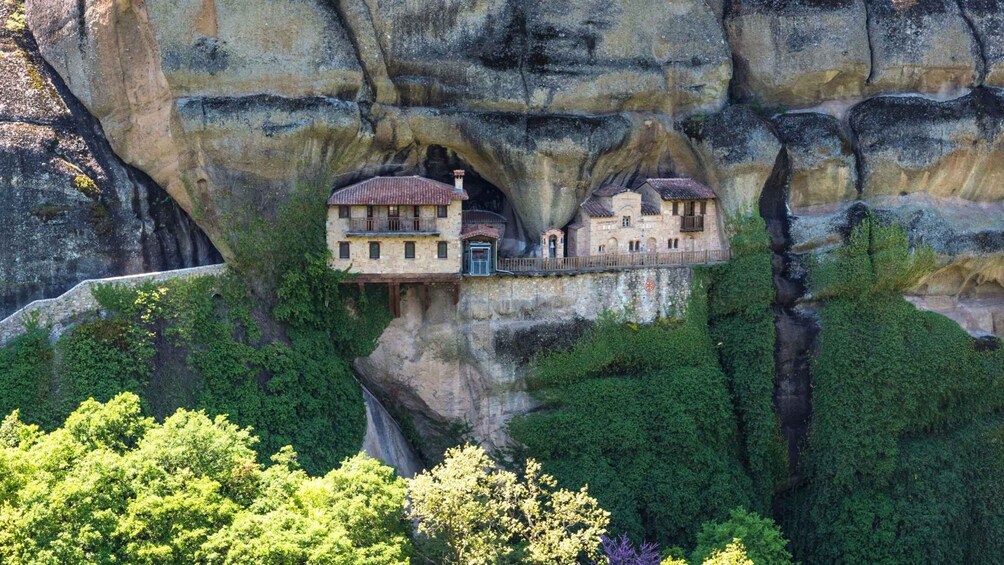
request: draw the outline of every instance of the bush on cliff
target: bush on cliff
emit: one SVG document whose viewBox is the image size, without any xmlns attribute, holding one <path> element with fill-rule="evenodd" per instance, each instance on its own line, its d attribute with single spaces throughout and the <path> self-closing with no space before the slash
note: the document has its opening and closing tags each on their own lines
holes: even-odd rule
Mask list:
<svg viewBox="0 0 1004 565">
<path fill-rule="evenodd" d="M 997 561 L 1004 551 L 1004 493 L 998 486 L 1004 482 L 1004 432 L 1000 412 L 1004 405 L 1004 349 L 981 347 L 954 322 L 937 314 L 918 311 L 897 293 L 910 286 L 933 264 L 930 250 L 910 250 L 904 230 L 868 219 L 854 229 L 846 245 L 813 271 L 814 293 L 827 297 L 820 315 L 819 350 L 812 363 L 814 416 L 803 466 L 809 484 L 786 498 L 786 528 L 799 557 L 810 563 L 985 563 Z"/>
<path fill-rule="evenodd" d="M 345 274 L 328 269 L 324 230 L 326 206 L 314 188 L 301 188 L 276 213 L 276 223 L 226 224 L 244 230 L 229 233 L 237 250 L 232 275 L 150 283 L 137 288 L 109 286 L 94 291 L 106 317 L 82 321 L 50 347 L 44 330 L 36 330 L 0 350 L 0 389 L 0 413 L 20 408 L 25 420 L 52 430 L 81 401 L 90 397 L 105 401 L 122 391 L 137 392 L 153 415 L 163 417 L 180 407 L 203 409 L 212 414 L 227 414 L 238 424 L 253 427 L 261 439 L 259 448 L 263 456 L 291 443 L 299 452 L 305 470 L 321 473 L 360 448 L 366 426 L 361 390 L 351 374 L 350 361 L 371 351 L 390 318 L 384 294 L 341 284 Z"/>
<path fill-rule="evenodd" d="M 781 436 L 779 423 L 774 410 L 775 361 L 774 354 L 776 338 L 774 307 L 775 292 L 772 281 L 772 258 L 765 223 L 760 217 L 750 214 L 738 218 L 730 225 L 732 258 L 730 262 L 710 268 L 709 309 L 710 330 L 722 368 L 726 374 L 744 451 L 744 461 L 753 480 L 754 494 L 752 503 L 760 513 L 769 512 L 775 491 L 788 477 L 787 447 Z"/>
<path fill-rule="evenodd" d="M 734 256 L 731 264 L 697 270 L 684 322 L 663 321 L 647 325 L 623 324 L 609 318 L 598 323 L 588 336 L 569 350 L 553 353 L 539 361 L 531 383 L 549 410 L 515 420 L 510 427 L 512 437 L 566 485 L 587 484 L 604 507 L 612 511 L 612 530 L 668 546 L 693 546 L 699 523 L 725 517 L 733 507 L 752 507 L 766 514 L 776 486 L 787 477 L 785 450 L 773 408 L 774 362 L 774 328 L 770 254 L 763 220 L 749 215 L 734 222 L 732 246 Z"/>
<path fill-rule="evenodd" d="M 95 291 L 108 317 L 79 324 L 51 347 L 40 329 L 0 350 L 0 383 L 13 393 L 0 395 L 0 410 L 21 409 L 25 420 L 52 429 L 80 402 L 90 396 L 104 402 L 123 390 L 138 393 L 151 413 L 162 418 L 180 407 L 206 410 L 212 414 L 226 414 L 237 424 L 253 427 L 261 439 L 259 448 L 263 456 L 291 443 L 301 454 L 301 463 L 309 472 L 322 473 L 359 449 L 365 428 L 365 412 L 360 388 L 351 375 L 350 359 L 372 347 L 388 316 L 384 304 L 353 289 L 334 295 L 332 276 L 315 268 L 298 272 L 294 282 L 284 282 L 284 288 L 307 287 L 306 294 L 281 299 L 280 306 L 294 311 L 293 300 L 311 300 L 314 289 L 328 286 L 323 320 L 290 320 L 286 335 L 257 308 L 246 284 L 236 277 L 207 277 L 164 282 L 133 288 L 110 286 Z M 352 324 L 352 316 L 365 316 L 365 322 Z"/>
<path fill-rule="evenodd" d="M 298 467 L 296 454 L 288 448 L 278 451 L 267 468 L 257 462 L 254 436 L 222 417 L 211 418 L 202 412 L 178 411 L 159 424 L 141 414 L 139 398 L 126 392 L 104 404 L 88 399 L 68 417 L 64 425 L 47 434 L 20 421 L 15 411 L 0 424 L 0 562 L 19 563 L 285 563 L 325 562 L 391 564 L 406 563 L 410 552 L 409 527 L 403 512 L 405 485 L 392 470 L 361 454 L 346 460 L 340 468 L 320 477 L 312 477 Z"/>
<path fill-rule="evenodd" d="M 525 454 L 536 459 L 565 486 L 587 485 L 603 507 L 611 511 L 611 529 L 665 546 L 692 546 L 699 522 L 726 515 L 730 508 L 749 505 L 751 490 L 749 480 L 742 467 L 726 379 L 718 365 L 707 329 L 703 284 L 696 284 L 684 323 L 666 321 L 640 326 L 609 320 L 599 322 L 588 336 L 570 350 L 541 359 L 533 382 L 549 409 L 514 420 L 509 427 L 513 438 L 525 447 Z"/>
</svg>

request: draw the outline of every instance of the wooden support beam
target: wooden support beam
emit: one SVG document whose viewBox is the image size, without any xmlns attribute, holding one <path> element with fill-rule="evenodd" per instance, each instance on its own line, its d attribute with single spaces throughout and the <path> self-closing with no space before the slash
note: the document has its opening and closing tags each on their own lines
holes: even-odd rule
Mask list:
<svg viewBox="0 0 1004 565">
<path fill-rule="evenodd" d="M 393 284 L 387 284 L 388 296 L 388 306 L 391 314 L 394 319 L 398 317 L 397 311 L 397 307 L 398 297 L 395 292 L 395 288 Z"/>
</svg>

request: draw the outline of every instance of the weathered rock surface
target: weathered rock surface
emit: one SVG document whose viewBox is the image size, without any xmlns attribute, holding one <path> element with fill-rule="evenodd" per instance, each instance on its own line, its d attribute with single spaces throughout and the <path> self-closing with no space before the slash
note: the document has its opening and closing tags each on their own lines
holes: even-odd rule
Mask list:
<svg viewBox="0 0 1004 565">
<path fill-rule="evenodd" d="M 973 202 L 995 202 L 1004 200 L 1004 137 L 1004 96 L 992 89 L 978 89 L 965 96 L 942 102 L 919 97 L 876 97 L 862 103 L 851 110 L 849 120 L 856 137 L 861 159 L 860 166 L 862 197 L 866 199 L 882 196 L 921 193 L 942 197 L 956 197 Z"/>
<path fill-rule="evenodd" d="M 999 0 L 960 0 L 959 3 L 962 14 L 971 28 L 980 51 L 982 63 L 982 85 L 998 87 L 1004 86 L 1004 4 Z"/>
<path fill-rule="evenodd" d="M 796 213 L 804 207 L 853 201 L 857 198 L 856 182 L 857 178 L 856 160 L 851 142 L 844 133 L 838 120 L 829 115 L 817 113 L 793 113 L 780 116 L 775 119 L 779 138 L 787 150 L 791 171 L 789 182 L 789 207 Z"/>
<path fill-rule="evenodd" d="M 120 155 L 159 181 L 184 208 L 197 214 L 201 225 L 226 252 L 227 245 L 218 218 L 240 204 L 247 186 L 275 198 L 262 200 L 260 209 L 275 209 L 297 182 L 331 184 L 359 170 L 421 174 L 429 147 L 447 147 L 486 179 L 491 179 L 512 201 L 530 241 L 544 228 L 567 223 L 585 195 L 605 182 L 638 174 L 662 174 L 672 161 L 667 147 L 682 143 L 669 117 L 720 108 L 725 103 L 732 62 L 719 22 L 704 2 L 689 0 L 665 9 L 656 1 L 603 3 L 447 2 L 442 6 L 407 3 L 293 1 L 240 3 L 205 0 L 164 3 L 59 0 L 27 3 L 29 21 L 44 54 L 101 122 Z"/>
<path fill-rule="evenodd" d="M 407 412 L 430 451 L 449 441 L 457 429 L 465 430 L 487 447 L 507 446 L 506 422 L 514 416 L 527 413 L 538 405 L 527 392 L 525 380 L 532 360 L 541 353 L 571 345 L 603 313 L 621 314 L 634 321 L 653 321 L 656 317 L 671 318 L 683 312 L 690 293 L 691 273 L 690 268 L 661 268 L 567 276 L 464 279 L 456 306 L 450 287 L 432 287 L 427 308 L 422 305 L 421 288 L 408 289 L 401 303 L 402 314 L 383 333 L 373 354 L 356 360 L 355 367 L 360 378 L 377 397 L 386 400 L 392 411 Z"/>
<path fill-rule="evenodd" d="M 871 67 L 871 55 L 864 2 L 860 0 L 791 0 L 780 2 L 765 0 L 732 0 L 725 18 L 725 25 L 736 62 L 734 86 L 736 97 L 745 100 L 756 100 L 789 107 L 805 107 L 828 101 L 859 98 L 863 95 Z"/>
<path fill-rule="evenodd" d="M 755 211 L 762 189 L 773 171 L 782 146 L 769 122 L 758 116 L 747 106 L 730 106 L 723 111 L 708 117 L 701 126 L 697 136 L 699 153 L 705 180 L 715 191 L 726 214 L 731 215 L 744 211 Z"/>
<path fill-rule="evenodd" d="M 868 91 L 873 93 L 892 92 L 911 92 L 955 94 L 978 83 L 982 73 L 983 62 L 979 45 L 957 2 L 950 0 L 865 0 L 868 12 L 868 33 L 871 46 L 872 60 Z"/>
<path fill-rule="evenodd" d="M 29 38 L 0 27 L 0 127 L 0 190 L 5 200 L 0 215 L 0 318 L 33 300 L 58 295 L 83 279 L 177 268 L 215 262 L 219 258 L 209 241 L 169 197 L 146 175 L 123 164 L 112 151 L 96 123 L 38 57 Z M 0 22 L 6 21 L 14 6 L 4 2 L 0 6 Z"/>
</svg>

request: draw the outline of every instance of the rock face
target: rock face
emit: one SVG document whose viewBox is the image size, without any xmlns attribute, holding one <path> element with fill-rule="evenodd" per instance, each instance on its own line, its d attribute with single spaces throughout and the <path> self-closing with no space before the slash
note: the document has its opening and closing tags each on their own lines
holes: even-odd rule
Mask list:
<svg viewBox="0 0 1004 565">
<path fill-rule="evenodd" d="M 980 88 L 965 96 L 944 102 L 938 102 L 918 97 L 876 97 L 858 105 L 850 112 L 849 121 L 857 137 L 861 160 L 861 185 L 863 198 L 923 193 L 938 197 L 953 197 L 975 202 L 997 202 L 1004 199 L 1004 168 L 1001 164 L 1004 138 L 1004 98 L 999 92 Z"/>
<path fill-rule="evenodd" d="M 565 226 L 588 193 L 605 183 L 636 183 L 645 176 L 689 175 L 714 187 L 727 214 L 755 207 L 769 185 L 773 239 L 781 245 L 778 278 L 788 280 L 800 256 L 837 245 L 851 218 L 865 207 L 906 226 L 913 241 L 934 246 L 942 263 L 917 293 L 987 299 L 1004 294 L 1004 161 L 1000 151 L 1004 94 L 1004 6 L 997 0 L 614 0 L 608 2 L 504 0 L 194 0 L 25 0 L 27 19 L 39 51 L 101 126 L 118 157 L 150 176 L 192 216 L 226 255 L 235 239 L 226 219 L 237 214 L 271 218 L 299 185 L 335 187 L 378 174 L 420 174 L 447 181 L 451 168 L 465 168 L 479 192 L 470 202 L 504 212 L 510 221 L 503 249 L 508 253 L 532 253 L 541 229 Z M 428 430 L 464 415 L 487 441 L 496 442 L 502 415 L 528 408 L 526 398 L 509 389 L 515 369 L 458 362 L 436 365 L 424 348 L 427 340 L 469 331 L 470 318 L 438 319 L 432 311 L 395 320 L 376 355 L 359 367 L 375 383 L 396 366 L 456 379 L 421 391 L 408 384 L 381 389 L 421 415 Z M 0 129 L 0 137 L 27 146 L 7 169 L 26 170 L 41 146 L 57 148 L 64 160 L 98 180 L 76 155 L 69 135 L 49 135 L 50 123 L 25 115 L 17 129 Z M 58 206 L 93 203 L 61 182 L 60 201 L 29 213 L 51 196 L 23 195 L 13 230 L 74 214 L 74 226 L 94 216 L 89 211 L 63 212 Z M 124 167 L 102 201 L 144 203 L 146 178 Z M 55 102 L 40 92 L 26 95 L 30 107 L 52 113 Z M 77 178 L 60 160 L 50 162 L 45 178 Z M 803 348 L 788 361 L 803 393 Z M 519 319 L 521 324 L 557 318 L 547 307 Z M 74 251 L 87 266 L 97 246 L 85 244 Z M 56 234 L 33 226 L 33 232 L 52 241 Z M 495 344 L 470 342 L 464 351 Z M 804 320 L 791 318 L 796 335 Z"/>
<path fill-rule="evenodd" d="M 668 148 L 687 144 L 673 128 L 671 116 L 719 109 L 725 102 L 732 61 L 716 16 L 703 1 L 688 0 L 661 11 L 659 1 L 581 4 L 570 0 L 549 3 L 448 1 L 439 6 L 406 2 L 320 1 L 240 2 L 209 0 L 164 3 L 59 0 L 27 3 L 28 19 L 42 51 L 82 101 L 100 119 L 118 154 L 156 179 L 187 210 L 192 213 L 226 253 L 227 238 L 218 219 L 245 201 L 247 187 L 274 197 L 261 203 L 260 209 L 275 209 L 297 182 L 332 184 L 357 171 L 423 173 L 429 149 L 445 147 L 507 195 L 532 242 L 543 228 L 567 224 L 582 198 L 606 181 L 667 173 L 674 167 Z"/>
<path fill-rule="evenodd" d="M 0 69 L 4 78 L 0 86 L 0 189 L 5 201 L 0 213 L 0 303 L 0 319 L 32 300 L 58 295 L 83 279 L 194 266 L 220 260 L 213 247 L 202 233 L 167 195 L 143 173 L 122 163 L 111 150 L 98 125 L 63 86 L 34 51 L 29 37 L 0 26 Z M 15 7 L 8 2 L 0 4 L 0 21 L 6 21 Z"/>
<path fill-rule="evenodd" d="M 872 54 L 872 63 L 868 89 L 872 92 L 914 92 L 954 94 L 978 83 L 981 78 L 983 63 L 981 51 L 969 23 L 960 11 L 957 3 L 943 0 L 911 0 L 895 2 L 888 0 L 866 0 L 869 18 L 868 30 Z"/>
<path fill-rule="evenodd" d="M 822 205 L 835 204 L 856 200 L 857 163 L 851 143 L 838 120 L 825 114 L 807 112 L 786 114 L 776 118 L 775 122 L 779 137 L 786 149 L 791 169 L 788 204 L 796 213 L 803 208 Z"/>
<path fill-rule="evenodd" d="M 707 182 L 716 191 L 725 213 L 731 215 L 744 211 L 755 211 L 762 190 L 773 170 L 782 147 L 769 123 L 744 106 L 731 106 L 723 111 L 711 116 L 701 125 L 697 136 L 699 140 L 698 150 Z"/>
<path fill-rule="evenodd" d="M 538 405 L 527 392 L 525 380 L 532 360 L 544 352 L 572 345 L 601 314 L 608 313 L 647 323 L 657 318 L 672 318 L 683 313 L 691 290 L 691 268 L 680 267 L 583 274 L 578 276 L 465 278 L 455 306 L 451 288 L 432 286 L 426 308 L 418 288 L 409 288 L 401 302 L 401 315 L 384 331 L 373 354 L 356 360 L 355 367 L 362 382 L 379 398 L 386 399 L 388 405 L 408 415 L 434 458 L 437 449 L 465 432 L 490 448 L 507 446 L 506 424 L 511 417 L 528 412 Z"/>
<path fill-rule="evenodd" d="M 734 90 L 739 99 L 758 99 L 767 103 L 796 107 L 810 106 L 827 101 L 860 98 L 863 94 L 871 67 L 871 55 L 864 3 L 860 0 L 794 0 L 779 2 L 764 0 L 732 0 L 724 23 L 736 60 Z"/>
</svg>

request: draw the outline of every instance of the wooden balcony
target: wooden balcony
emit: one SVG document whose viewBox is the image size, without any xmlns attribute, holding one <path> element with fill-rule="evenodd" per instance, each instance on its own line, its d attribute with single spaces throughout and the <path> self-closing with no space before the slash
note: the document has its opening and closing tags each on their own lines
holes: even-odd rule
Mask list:
<svg viewBox="0 0 1004 565">
<path fill-rule="evenodd" d="M 624 269 L 667 266 L 677 266 L 726 262 L 730 259 L 730 249 L 714 249 L 699 251 L 678 251 L 658 253 L 634 253 L 597 255 L 556 258 L 537 257 L 533 258 L 499 258 L 498 263 L 498 270 L 515 274 L 538 274 L 620 270 Z"/>
<path fill-rule="evenodd" d="M 350 218 L 347 235 L 412 235 L 417 234 L 434 235 L 439 233 L 436 218 Z"/>
<path fill-rule="evenodd" d="M 693 232 L 704 231 L 704 215 L 693 215 L 691 216 L 681 216 L 681 226 L 680 231 L 685 232 Z"/>
</svg>

